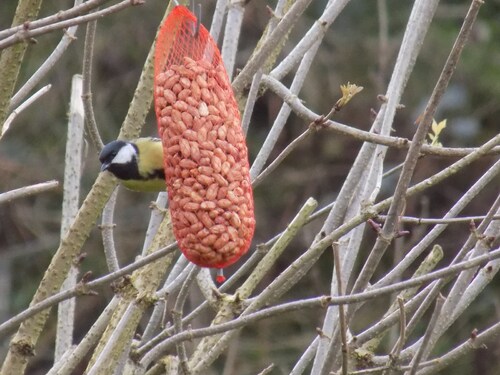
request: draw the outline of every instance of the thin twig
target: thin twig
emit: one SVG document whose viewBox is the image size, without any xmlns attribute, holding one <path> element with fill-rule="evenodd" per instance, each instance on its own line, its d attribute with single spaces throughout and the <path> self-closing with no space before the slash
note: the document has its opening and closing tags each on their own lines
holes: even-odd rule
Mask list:
<svg viewBox="0 0 500 375">
<path fill-rule="evenodd" d="M 252 181 L 252 185 L 254 188 L 257 186 L 278 167 L 289 154 L 311 134 L 313 133 L 313 129 L 309 126 L 307 129 L 285 147 L 281 153 L 275 158 L 269 166 L 265 169 Z"/>
<path fill-rule="evenodd" d="M 398 264 L 379 281 L 374 285 L 382 285 L 390 283 L 399 278 L 402 274 L 428 246 L 430 246 L 443 231 L 447 228 L 448 224 L 438 224 L 420 240 L 418 244 L 412 248 Z M 495 179 L 500 172 L 500 159 L 481 176 L 479 180 L 475 182 L 473 186 L 469 189 L 462 196 L 444 216 L 445 219 L 454 217 L 460 213 L 491 181 Z M 454 259 L 461 260 L 465 255 L 465 251 L 460 251 Z M 496 137 L 500 142 L 500 134 Z M 433 176 L 434 179 L 441 172 Z M 453 168 L 455 162 L 450 168 Z"/>
<path fill-rule="evenodd" d="M 440 294 L 436 299 L 435 308 L 432 316 L 429 322 L 424 336 L 423 341 L 418 350 L 417 353 L 412 361 L 411 368 L 409 375 L 415 375 L 417 370 L 418 370 L 418 366 L 429 341 L 431 335 L 440 314 L 442 306 L 444 302 L 444 298 Z"/>
<path fill-rule="evenodd" d="M 102 222 L 100 226 L 102 236 L 104 252 L 109 272 L 114 272 L 120 269 L 115 245 L 114 240 L 114 230 L 115 226 L 114 221 L 114 213 L 119 187 L 118 185 L 111 195 L 103 210 L 102 217 Z"/>
<path fill-rule="evenodd" d="M 59 370 L 58 374 L 71 374 L 77 366 L 95 345 L 106 328 L 107 325 L 118 304 L 118 298 L 113 298 L 106 307 L 99 317 L 88 331 L 85 336 L 71 353 L 67 359 Z"/>
<path fill-rule="evenodd" d="M 271 364 L 257 374 L 258 375 L 266 375 L 271 374 L 271 373 L 275 367 L 275 366 L 273 363 Z"/>
<path fill-rule="evenodd" d="M 284 102 L 273 124 L 250 169 L 250 176 L 253 180 L 261 172 L 271 152 L 274 148 L 283 129 L 292 111 L 289 105 Z M 314 58 L 319 47 L 319 43 L 315 43 L 308 52 L 304 55 L 290 88 L 291 95 L 297 95 L 301 89 L 312 64 Z"/>
<path fill-rule="evenodd" d="M 243 315 L 238 318 L 228 322 L 219 324 L 206 328 L 189 330 L 168 338 L 156 346 L 154 350 L 144 355 L 140 362 L 143 366 L 147 366 L 153 361 L 157 360 L 163 353 L 178 342 L 213 335 L 231 330 L 233 330 L 257 321 L 288 312 L 309 308 L 323 308 L 328 305 L 351 304 L 376 298 L 402 290 L 420 285 L 429 281 L 445 278 L 460 271 L 480 265 L 492 260 L 500 258 L 500 250 L 497 249 L 485 255 L 462 262 L 414 279 L 404 281 L 388 286 L 365 292 L 338 297 L 324 296 L 301 300 L 282 304 L 255 312 L 247 315 Z"/>
<path fill-rule="evenodd" d="M 421 218 L 417 217 L 401 216 L 400 219 L 401 222 L 407 224 L 423 225 L 442 224 L 469 224 L 473 222 L 484 220 L 486 216 L 467 216 L 451 218 Z M 385 220 L 387 215 L 378 215 L 376 219 Z M 499 220 L 500 216 L 495 215 L 491 218 L 494 220 Z"/>
<path fill-rule="evenodd" d="M 89 0 L 80 5 L 76 6 L 64 11 L 60 11 L 50 16 L 45 17 L 37 20 L 32 21 L 27 24 L 17 25 L 8 29 L 0 31 L 0 40 L 1 40 L 18 32 L 20 32 L 27 28 L 29 29 L 33 29 L 48 25 L 57 22 L 71 18 L 75 17 L 88 12 L 104 3 L 110 0 Z"/>
<path fill-rule="evenodd" d="M 347 341 L 347 323 L 343 304 L 339 304 L 338 307 L 339 315 L 340 333 L 342 344 L 342 374 L 347 375 L 349 367 L 349 349 Z M 335 272 L 337 280 L 338 296 L 340 297 L 344 295 L 344 288 L 342 280 L 342 276 L 341 263 L 339 252 L 339 247 L 338 243 L 332 244 L 333 251 Z"/>
<path fill-rule="evenodd" d="M 78 26 L 73 26 L 66 30 L 61 40 L 51 54 L 28 80 L 18 91 L 12 98 L 10 103 L 10 107 L 16 107 L 28 94 L 49 72 L 59 60 L 72 42 L 76 40 L 75 36 Z M 79 6 L 84 0 L 75 0 L 74 7 Z"/>
<path fill-rule="evenodd" d="M 95 35 L 97 24 L 97 20 L 92 20 L 87 24 L 85 38 L 83 60 L 83 67 L 82 71 L 83 79 L 83 89 L 82 98 L 85 111 L 86 125 L 86 131 L 94 147 L 99 154 L 104 145 L 100 136 L 93 108 L 92 99 L 92 90 L 91 86 L 92 80 L 92 67 Z"/>
<path fill-rule="evenodd" d="M 66 299 L 82 294 L 88 294 L 92 290 L 107 284 L 140 268 L 173 252 L 177 249 L 177 243 L 172 244 L 136 261 L 136 262 L 124 267 L 117 271 L 103 276 L 97 279 L 87 283 L 80 283 L 73 289 L 57 293 L 41 301 L 34 304 L 25 310 L 0 325 L 0 335 L 16 327 L 25 320 L 50 307 Z"/>
<path fill-rule="evenodd" d="M 439 103 L 450 81 L 466 43 L 479 9 L 479 3 L 473 2 L 470 12 L 467 15 L 455 43 L 443 68 L 440 76 L 431 95 L 422 119 L 416 131 L 405 159 L 404 165 L 394 192 L 393 201 L 389 209 L 386 220 L 380 232 L 376 242 L 362 269 L 353 289 L 353 291 L 360 291 L 364 289 L 374 272 L 382 256 L 396 234 L 399 218 L 403 213 L 406 200 L 405 196 L 412 178 L 417 162 L 420 156 L 420 151 L 431 126 L 433 118 Z"/>
<path fill-rule="evenodd" d="M 389 368 L 396 364 L 399 358 L 401 351 L 402 350 L 407 338 L 406 329 L 406 314 L 405 310 L 404 299 L 398 296 L 397 301 L 399 308 L 399 313 L 400 319 L 399 330 L 400 334 L 398 340 L 395 345 L 393 349 L 389 355 L 391 362 L 387 364 Z"/>
<path fill-rule="evenodd" d="M 59 182 L 55 180 L 50 181 L 46 182 L 23 187 L 0 194 L 0 204 L 10 202 L 13 200 L 26 197 L 44 192 L 57 188 L 59 186 Z"/>
<path fill-rule="evenodd" d="M 36 92 L 30 97 L 11 112 L 5 121 L 0 134 L 0 139 L 2 138 L 10 127 L 12 123 L 21 112 L 32 104 L 51 89 L 52 85 L 48 84 L 40 89 Z"/>
<path fill-rule="evenodd" d="M 328 120 L 323 125 L 326 129 L 330 129 L 342 135 L 349 136 L 364 142 L 370 142 L 391 147 L 398 149 L 408 149 L 412 143 L 409 139 L 378 134 L 362 130 L 330 120 Z M 302 101 L 279 81 L 272 77 L 264 74 L 262 78 L 262 83 L 290 106 L 296 115 L 309 123 L 320 120 L 322 116 L 314 112 L 305 106 Z M 447 157 L 459 157 L 467 155 L 478 149 L 476 148 L 456 148 L 438 147 L 424 144 L 420 152 L 425 155 L 433 155 Z M 495 147 L 488 154 L 500 154 L 500 147 Z"/>
<path fill-rule="evenodd" d="M 283 78 L 294 68 L 311 46 L 317 43 L 321 43 L 324 36 L 328 30 L 328 29 L 350 0 L 344 0 L 334 1 L 330 0 L 327 4 L 325 10 L 321 16 L 311 27 L 301 40 L 297 43 L 295 45 L 293 49 L 280 63 L 271 73 L 273 77 L 279 80 Z"/>
<path fill-rule="evenodd" d="M 253 55 L 239 74 L 234 80 L 232 86 L 237 96 L 251 80 L 256 71 L 259 69 L 278 43 L 296 23 L 297 20 L 309 5 L 312 0 L 297 0 L 287 13 L 285 14 L 276 27 L 266 40 L 260 47 L 259 51 Z"/>
<path fill-rule="evenodd" d="M 226 10 L 228 0 L 217 0 L 216 6 L 213 15 L 212 22 L 210 30 L 210 34 L 215 41 L 218 42 L 220 34 L 222 27 L 224 17 Z"/>
<path fill-rule="evenodd" d="M 225 31 L 224 32 L 224 38 L 222 46 L 221 53 L 228 76 L 231 81 L 233 75 L 238 47 L 238 43 L 241 32 L 241 28 L 243 20 L 245 5 L 243 1 L 229 1 Z"/>
<path fill-rule="evenodd" d="M 189 289 L 196 276 L 201 269 L 198 267 L 193 267 L 184 281 L 181 288 L 176 300 L 174 307 L 172 311 L 172 316 L 174 324 L 174 330 L 175 334 L 179 334 L 183 331 L 182 318 L 182 313 L 185 301 L 188 295 Z M 176 346 L 177 352 L 180 362 L 180 366 L 184 375 L 187 375 L 191 373 L 188 367 L 186 350 L 185 345 L 180 341 Z"/>
<path fill-rule="evenodd" d="M 23 29 L 10 36 L 0 40 L 0 50 L 15 44 L 53 31 L 67 28 L 91 21 L 118 12 L 131 6 L 142 5 L 144 0 L 125 0 L 117 4 L 108 7 L 100 11 L 98 11 L 85 15 L 62 21 L 52 23 L 48 25 L 26 30 Z"/>
</svg>

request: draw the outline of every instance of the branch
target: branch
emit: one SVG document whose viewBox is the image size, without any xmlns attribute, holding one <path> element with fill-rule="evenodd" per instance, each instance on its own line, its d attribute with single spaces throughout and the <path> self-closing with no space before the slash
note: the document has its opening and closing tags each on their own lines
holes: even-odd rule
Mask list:
<svg viewBox="0 0 500 375">
<path fill-rule="evenodd" d="M 387 136 L 361 130 L 328 119 L 323 126 L 342 135 L 349 136 L 358 140 L 387 146 L 399 149 L 407 149 L 411 146 L 411 141 L 405 138 Z M 268 75 L 262 76 L 262 83 L 290 106 L 296 115 L 309 123 L 320 120 L 322 116 L 313 112 L 304 105 L 302 101 L 280 82 Z M 424 144 L 420 150 L 422 154 L 446 157 L 463 157 L 478 149 L 476 148 L 451 148 L 431 146 Z M 500 154 L 500 147 L 495 147 L 488 154 Z"/>
<path fill-rule="evenodd" d="M 404 281 L 388 286 L 382 287 L 372 291 L 338 297 L 324 296 L 306 299 L 285 303 L 258 311 L 247 315 L 243 315 L 238 318 L 228 322 L 219 324 L 204 328 L 188 330 L 168 338 L 158 345 L 154 352 L 147 353 L 140 361 L 141 365 L 146 366 L 156 360 L 166 351 L 173 346 L 180 342 L 197 338 L 214 335 L 236 329 L 257 321 L 286 313 L 304 309 L 321 308 L 342 304 L 351 304 L 378 298 L 382 296 L 413 287 L 432 281 L 447 277 L 463 270 L 481 265 L 491 260 L 500 258 L 500 250 L 497 249 L 488 254 L 468 260 L 414 279 Z"/>
<path fill-rule="evenodd" d="M 22 103 L 16 108 L 12 111 L 5 121 L 3 126 L 0 130 L 0 140 L 9 129 L 12 123 L 20 113 L 32 104 L 51 89 L 52 85 L 48 84 L 40 89 L 36 92 L 24 102 Z"/>
<path fill-rule="evenodd" d="M 57 188 L 59 186 L 59 182 L 55 180 L 36 184 L 20 188 L 7 192 L 0 194 L 0 204 L 7 203 L 17 199 L 26 197 L 44 192 Z"/>
<path fill-rule="evenodd" d="M 108 7 L 100 11 L 97 11 L 86 15 L 80 16 L 62 21 L 47 24 L 46 26 L 41 26 L 29 29 L 30 24 L 28 24 L 28 28 L 23 28 L 10 36 L 0 40 L 0 50 L 16 44 L 50 32 L 67 28 L 92 21 L 120 11 L 129 7 L 143 4 L 143 0 L 125 0 L 117 4 Z M 34 21 L 31 26 L 36 23 Z"/>
</svg>

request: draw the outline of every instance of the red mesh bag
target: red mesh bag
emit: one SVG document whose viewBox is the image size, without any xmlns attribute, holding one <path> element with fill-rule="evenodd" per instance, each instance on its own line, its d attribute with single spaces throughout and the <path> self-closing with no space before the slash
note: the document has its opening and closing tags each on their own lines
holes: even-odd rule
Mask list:
<svg viewBox="0 0 500 375">
<path fill-rule="evenodd" d="M 196 17 L 185 7 L 177 5 L 162 25 L 156 44 L 155 58 L 154 99 L 159 132 L 163 144 L 166 181 L 174 233 L 181 250 L 190 261 L 202 267 L 223 268 L 237 261 L 249 248 L 255 225 L 253 199 L 249 172 L 248 153 L 241 125 L 239 110 L 217 46 L 205 27 L 197 23 Z"/>
</svg>

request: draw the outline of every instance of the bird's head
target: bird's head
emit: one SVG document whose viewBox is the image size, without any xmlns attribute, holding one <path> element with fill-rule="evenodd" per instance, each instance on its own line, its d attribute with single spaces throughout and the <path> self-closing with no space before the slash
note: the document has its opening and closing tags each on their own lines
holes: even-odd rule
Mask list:
<svg viewBox="0 0 500 375">
<path fill-rule="evenodd" d="M 99 159 L 101 163 L 101 171 L 109 171 L 117 177 L 121 179 L 127 179 L 134 178 L 138 173 L 138 150 L 137 146 L 133 143 L 120 140 L 116 140 L 111 142 L 104 146 L 99 156 Z"/>
</svg>

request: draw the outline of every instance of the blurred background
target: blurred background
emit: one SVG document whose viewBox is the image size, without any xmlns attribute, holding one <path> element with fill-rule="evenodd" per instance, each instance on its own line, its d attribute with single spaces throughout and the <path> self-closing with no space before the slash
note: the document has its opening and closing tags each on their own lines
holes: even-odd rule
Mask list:
<svg viewBox="0 0 500 375">
<path fill-rule="evenodd" d="M 340 85 L 349 82 L 365 87 L 333 120 L 367 131 L 379 106 L 377 95 L 385 92 L 413 2 L 388 0 L 388 40 L 380 43 L 377 1 L 351 1 L 327 33 L 300 96 L 306 105 L 319 114 L 326 114 L 340 96 Z M 53 179 L 62 183 L 71 78 L 81 72 L 85 26 L 80 26 L 75 41 L 43 83 L 53 85 L 49 93 L 19 115 L 0 143 L 0 192 Z M 488 0 L 482 7 L 471 38 L 436 117 L 438 121 L 447 119 L 447 126 L 440 138 L 445 147 L 470 147 L 479 145 L 500 131 L 500 0 Z M 268 240 L 284 228 L 307 198 L 313 196 L 323 206 L 333 201 L 361 145 L 358 141 L 324 130 L 310 137 L 298 147 L 276 171 L 255 190 L 257 226 L 253 246 Z M 149 0 L 142 6 L 129 8 L 98 22 L 94 55 L 93 100 L 97 123 L 104 143 L 116 138 L 165 7 L 166 1 Z M 0 205 L 0 320 L 4 321 L 27 306 L 59 242 L 62 194 L 61 189 Z M 254 373 L 272 361 L 277 365 L 278 373 L 288 374 L 299 355 L 316 334 L 314 327 L 321 324 L 323 311 L 294 313 L 261 322 L 243 330 L 233 359 L 241 374 Z M 398 112 L 394 126 L 394 136 L 411 137 L 415 130 L 415 120 L 422 111 L 438 77 L 469 5 L 469 1 L 442 0 L 403 98 L 404 109 Z M 122 266 L 128 264 L 139 253 L 149 218 L 149 203 L 156 195 L 134 193 L 121 188 L 115 218 L 115 239 Z M 493 161 L 485 157 L 470 168 L 407 202 L 407 216 L 442 217 Z M 481 329 L 500 319 L 499 281 L 498 277 L 450 331 L 456 333 L 442 338 L 438 352 L 466 339 L 474 328 Z M 274 7 L 275 1 L 248 1 L 236 68 L 244 65 L 260 37 L 269 18 L 267 6 Z M 258 101 L 247 137 L 252 162 L 281 107 L 282 101 L 272 93 L 265 93 Z M 486 350 L 479 350 L 446 371 L 455 374 L 499 374 L 500 343 L 491 343 Z M 293 292 L 285 296 L 286 300 L 329 293 L 332 261 L 328 251 Z M 61 31 L 39 37 L 28 49 L 18 83 L 19 88 L 47 57 L 61 38 Z M 80 340 L 112 295 L 110 288 L 103 288 L 97 297 L 83 297 L 78 300 L 76 340 Z M 307 226 L 287 250 L 269 277 L 269 281 L 307 248 L 322 223 L 318 220 Z M 97 227 L 85 245 L 86 258 L 81 267 L 82 273 L 91 270 L 96 277 L 106 272 L 100 234 Z M 426 226 L 407 226 L 403 229 L 411 231 L 411 235 L 396 242 L 380 267 L 378 278 L 407 251 L 413 242 L 427 232 Z M 469 224 L 451 224 L 441 238 L 445 256 L 443 264 L 453 257 L 469 233 Z M 327 0 L 315 0 L 290 35 L 283 55 L 292 49 L 295 43 L 321 14 Z M 55 332 L 42 336 L 29 374 L 43 374 L 51 366 Z M 85 198 L 99 171 L 98 155 L 89 142 L 86 152 L 81 197 Z M 485 214 L 499 191 L 499 181 L 489 186 L 463 212 L 464 216 Z M 306 129 L 307 123 L 292 114 L 270 159 L 274 159 L 286 145 Z M 455 159 L 426 157 L 419 162 L 413 182 L 418 182 L 451 164 Z M 0 13 L 0 30 L 9 28 L 17 1 L 3 0 Z M 384 313 L 375 302 L 357 323 L 361 329 Z M 42 17 L 70 7 L 71 1 L 45 2 L 40 13 Z M 392 150 L 389 154 L 386 170 L 404 161 L 404 152 Z M 391 195 L 398 177 L 393 175 L 384 182 L 380 198 Z M 209 26 L 215 1 L 203 1 L 203 23 Z M 157 135 L 152 110 L 142 135 Z M 375 236 L 368 232 L 365 247 L 370 250 Z M 220 358 L 216 365 L 222 374 L 225 358 Z M 0 354 L 2 358 L 8 342 L 4 342 Z M 229 276 L 237 265 L 225 272 Z M 192 302 L 201 297 L 194 293 Z"/>
</svg>

